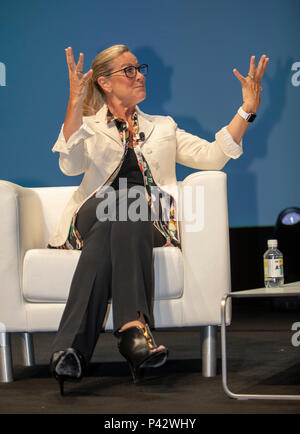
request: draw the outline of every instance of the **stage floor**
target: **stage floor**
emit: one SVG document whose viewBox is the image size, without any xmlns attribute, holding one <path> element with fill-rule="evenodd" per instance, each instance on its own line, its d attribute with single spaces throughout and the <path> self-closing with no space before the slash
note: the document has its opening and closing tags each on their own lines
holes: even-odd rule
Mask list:
<svg viewBox="0 0 300 434">
<path fill-rule="evenodd" d="M 300 406 L 298 401 L 236 401 L 227 397 L 222 389 L 220 345 L 218 347 L 218 375 L 213 378 L 203 378 L 201 374 L 200 343 L 200 328 L 154 331 L 154 337 L 158 343 L 166 345 L 170 352 L 169 360 L 162 368 L 147 370 L 145 379 L 138 385 L 132 384 L 128 365 L 118 352 L 115 339 L 110 332 L 101 335 L 87 376 L 79 384 L 67 383 L 65 387 L 67 397 L 59 396 L 58 385 L 49 372 L 48 364 L 50 357 L 49 347 L 54 337 L 54 333 L 35 333 L 34 338 L 37 366 L 30 368 L 22 368 L 16 350 L 19 343 L 18 335 L 13 336 L 13 349 L 15 382 L 8 384 L 0 384 L 0 414 L 33 413 L 94 413 L 110 415 L 119 414 L 172 414 L 265 413 L 300 413 Z M 239 393 L 292 394 L 300 394 L 300 347 L 292 345 L 292 325 L 296 322 L 300 322 L 300 312 L 298 306 L 290 306 L 280 305 L 256 299 L 257 300 L 233 300 L 234 305 L 232 325 L 228 329 L 228 380 L 231 391 Z M 220 330 L 217 336 L 220 344 Z M 298 342 L 295 335 L 294 344 Z"/>
</svg>

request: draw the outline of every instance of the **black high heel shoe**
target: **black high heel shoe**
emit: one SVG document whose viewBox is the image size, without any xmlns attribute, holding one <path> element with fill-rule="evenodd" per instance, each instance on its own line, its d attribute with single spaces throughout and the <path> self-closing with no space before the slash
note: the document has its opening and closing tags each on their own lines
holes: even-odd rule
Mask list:
<svg viewBox="0 0 300 434">
<path fill-rule="evenodd" d="M 78 382 L 82 379 L 85 368 L 85 364 L 83 356 L 76 350 L 72 348 L 69 348 L 63 351 L 55 352 L 52 356 L 50 363 L 51 372 L 56 380 L 58 381 L 61 395 L 64 396 L 64 382 L 67 381 L 74 382 Z"/>
<path fill-rule="evenodd" d="M 128 361 L 134 383 L 137 383 L 139 379 L 139 375 L 143 368 L 152 367 L 160 367 L 166 362 L 168 354 L 167 347 L 153 352 L 153 350 L 158 347 L 155 342 L 148 325 L 146 324 L 144 328 L 137 326 L 130 327 L 123 331 L 118 333 L 119 340 L 118 341 L 118 347 L 120 352 L 123 356 Z"/>
</svg>

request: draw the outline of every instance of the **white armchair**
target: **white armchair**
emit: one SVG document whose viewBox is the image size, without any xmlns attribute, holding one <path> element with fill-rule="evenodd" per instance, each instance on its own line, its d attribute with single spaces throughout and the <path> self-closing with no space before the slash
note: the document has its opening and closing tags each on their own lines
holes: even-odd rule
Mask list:
<svg viewBox="0 0 300 434">
<path fill-rule="evenodd" d="M 22 332 L 23 344 L 24 364 L 30 367 L 34 362 L 32 332 L 57 331 L 67 298 L 72 277 L 81 251 L 46 249 L 49 237 L 75 187 L 25 188 L 6 181 L 0 181 L 0 228 L 1 232 L 0 255 L 0 382 L 13 382 L 13 368 L 11 350 L 11 333 Z M 155 328 L 199 326 L 203 327 L 202 342 L 202 372 L 204 376 L 216 376 L 216 328 L 221 324 L 220 307 L 221 300 L 225 293 L 230 291 L 230 266 L 226 179 L 226 174 L 218 171 L 207 171 L 192 174 L 179 184 L 182 195 L 182 219 L 180 225 L 182 249 L 174 247 L 154 249 L 154 265 L 155 289 L 153 309 L 155 321 Z M 112 330 L 112 317 L 110 308 L 105 325 L 106 330 Z M 197 206 L 196 222 L 187 221 L 192 211 L 196 211 Z"/>
</svg>

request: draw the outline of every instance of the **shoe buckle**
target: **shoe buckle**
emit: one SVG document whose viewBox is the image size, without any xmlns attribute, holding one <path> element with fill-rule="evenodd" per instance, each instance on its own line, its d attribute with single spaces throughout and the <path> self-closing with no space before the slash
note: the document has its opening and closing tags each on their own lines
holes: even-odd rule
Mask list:
<svg viewBox="0 0 300 434">
<path fill-rule="evenodd" d="M 149 324 L 146 324 L 144 330 L 144 335 L 147 341 L 147 343 L 151 350 L 152 349 L 157 347 L 157 346 L 155 342 L 152 334 L 148 325 Z"/>
</svg>

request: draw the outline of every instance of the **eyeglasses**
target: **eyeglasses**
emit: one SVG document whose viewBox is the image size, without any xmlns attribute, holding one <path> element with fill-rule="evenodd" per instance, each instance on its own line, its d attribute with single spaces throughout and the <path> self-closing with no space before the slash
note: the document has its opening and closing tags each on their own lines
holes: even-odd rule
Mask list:
<svg viewBox="0 0 300 434">
<path fill-rule="evenodd" d="M 118 72 L 124 71 L 126 77 L 131 78 L 135 78 L 138 71 L 145 76 L 148 74 L 148 65 L 146 64 L 142 64 L 142 65 L 135 67 L 137 66 L 129 66 L 119 70 L 113 72 L 110 74 L 105 75 L 108 76 L 109 76 Z"/>
</svg>

